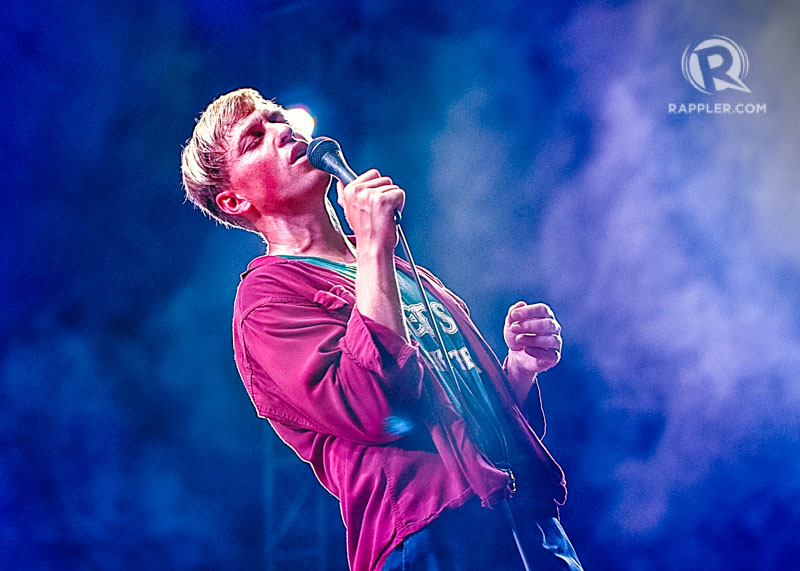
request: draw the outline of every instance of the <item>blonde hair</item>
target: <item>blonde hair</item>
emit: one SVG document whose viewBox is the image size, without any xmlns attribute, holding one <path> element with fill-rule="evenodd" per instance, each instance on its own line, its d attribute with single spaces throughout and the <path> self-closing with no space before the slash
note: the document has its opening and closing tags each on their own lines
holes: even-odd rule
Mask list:
<svg viewBox="0 0 800 571">
<path fill-rule="evenodd" d="M 242 217 L 226 213 L 219 208 L 215 197 L 229 186 L 230 178 L 227 161 L 227 155 L 230 131 L 235 124 L 258 108 L 281 110 L 279 105 L 264 98 L 257 90 L 250 88 L 241 88 L 218 97 L 200 114 L 192 133 L 181 153 L 181 164 L 182 184 L 187 198 L 208 217 L 227 227 L 235 227 L 253 231 Z"/>
</svg>

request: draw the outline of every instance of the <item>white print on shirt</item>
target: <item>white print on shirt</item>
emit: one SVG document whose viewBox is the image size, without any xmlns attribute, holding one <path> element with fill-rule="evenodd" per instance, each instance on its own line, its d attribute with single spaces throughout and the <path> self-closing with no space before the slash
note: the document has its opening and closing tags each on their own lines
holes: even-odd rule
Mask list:
<svg viewBox="0 0 800 571">
<path fill-rule="evenodd" d="M 420 338 L 427 334 L 434 336 L 434 332 L 430 323 L 425 314 L 424 304 L 422 302 L 403 306 L 409 326 L 413 329 L 413 333 Z"/>
<path fill-rule="evenodd" d="M 435 335 L 422 302 L 409 305 L 403 305 L 409 325 L 413 328 L 415 334 L 420 338 L 427 334 L 435 338 Z M 453 334 L 459 331 L 454 321 L 446 312 L 443 306 L 437 302 L 431 302 L 431 309 L 437 318 L 442 332 L 448 334 Z"/>
<path fill-rule="evenodd" d="M 466 346 L 461 348 L 448 351 L 448 354 L 450 358 L 458 363 L 463 371 L 467 371 L 476 367 Z M 443 357 L 441 349 L 436 349 L 430 353 L 431 358 L 434 368 L 441 372 L 448 370 L 447 364 Z"/>
<path fill-rule="evenodd" d="M 421 340 L 426 335 L 430 335 L 435 341 L 435 334 L 422 302 L 403 306 L 406 313 L 407 322 L 414 334 Z M 437 302 L 431 302 L 431 310 L 437 318 L 438 324 L 442 333 L 450 335 L 457 333 L 459 330 L 453 318 L 449 316 L 443 306 Z M 448 356 L 459 364 L 461 370 L 466 371 L 477 368 L 466 346 L 459 349 L 448 350 Z M 436 349 L 430 352 L 430 359 L 434 368 L 441 372 L 447 371 L 448 367 L 441 349 Z"/>
<path fill-rule="evenodd" d="M 443 306 L 439 303 L 434 301 L 430 304 L 433 312 L 438 318 L 443 333 L 452 334 L 456 333 L 458 329 L 454 321 L 446 312 Z"/>
</svg>

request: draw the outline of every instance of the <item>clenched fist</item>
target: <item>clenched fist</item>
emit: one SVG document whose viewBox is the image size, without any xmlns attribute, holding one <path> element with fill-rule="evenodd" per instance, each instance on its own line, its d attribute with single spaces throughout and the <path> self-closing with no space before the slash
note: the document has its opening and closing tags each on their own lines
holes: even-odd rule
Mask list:
<svg viewBox="0 0 800 571">
<path fill-rule="evenodd" d="M 374 168 L 362 174 L 348 184 L 337 183 L 338 195 L 338 202 L 343 208 L 347 221 L 355 233 L 359 250 L 373 249 L 378 250 L 386 249 L 393 250 L 397 243 L 398 238 L 394 216 L 395 210 L 402 211 L 406 193 L 389 179 Z"/>
<path fill-rule="evenodd" d="M 520 301 L 511 306 L 507 314 L 503 331 L 504 339 L 509 348 L 507 367 L 509 373 L 515 376 L 523 374 L 535 374 L 551 368 L 560 361 L 562 348 L 561 327 L 550 308 L 544 303 L 527 304 L 526 302 Z"/>
</svg>

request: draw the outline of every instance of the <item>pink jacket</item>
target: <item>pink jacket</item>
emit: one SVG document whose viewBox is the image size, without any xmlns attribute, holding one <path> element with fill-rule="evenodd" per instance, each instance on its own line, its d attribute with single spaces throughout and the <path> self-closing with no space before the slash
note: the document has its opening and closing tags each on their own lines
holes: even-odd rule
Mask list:
<svg viewBox="0 0 800 571">
<path fill-rule="evenodd" d="M 467 436 L 466 427 L 435 380 L 432 370 L 413 344 L 358 312 L 353 283 L 335 272 L 307 263 L 269 255 L 252 260 L 239 285 L 234 308 L 233 332 L 236 363 L 242 379 L 259 416 L 268 419 L 279 436 L 311 467 L 322 485 L 340 500 L 343 519 L 347 530 L 348 558 L 352 569 L 379 569 L 391 550 L 446 509 L 458 507 L 477 494 L 486 508 L 511 495 L 509 477 L 488 462 Z M 529 456 L 530 469 L 516 478 L 542 497 L 542 510 L 553 513 L 567 499 L 564 475 L 523 416 L 498 360 L 469 318 L 465 304 L 429 272 L 420 269 L 424 282 L 453 315 L 480 368 L 487 372 L 512 427 L 519 447 Z M 408 419 L 415 429 L 399 435 L 391 418 Z M 409 272 L 408 264 L 397 258 L 398 270 Z"/>
</svg>

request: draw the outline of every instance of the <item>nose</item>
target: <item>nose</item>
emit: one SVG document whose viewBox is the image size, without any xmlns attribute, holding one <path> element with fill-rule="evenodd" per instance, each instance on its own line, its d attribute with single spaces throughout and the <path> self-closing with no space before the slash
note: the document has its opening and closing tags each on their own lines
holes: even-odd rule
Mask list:
<svg viewBox="0 0 800 571">
<path fill-rule="evenodd" d="M 290 143 L 294 141 L 294 132 L 291 126 L 287 124 L 280 124 L 280 129 L 277 134 L 276 138 L 280 147 Z"/>
</svg>

